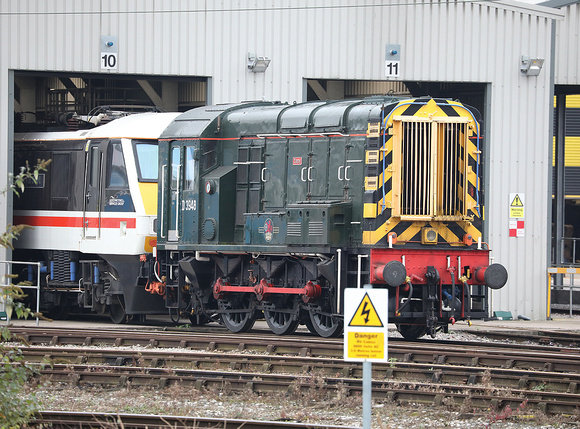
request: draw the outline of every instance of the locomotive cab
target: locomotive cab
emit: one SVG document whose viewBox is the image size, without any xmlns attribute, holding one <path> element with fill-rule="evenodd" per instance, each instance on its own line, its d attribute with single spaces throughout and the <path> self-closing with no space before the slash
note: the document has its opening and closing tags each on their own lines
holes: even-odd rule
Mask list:
<svg viewBox="0 0 580 429">
<path fill-rule="evenodd" d="M 42 263 L 41 305 L 44 311 L 55 317 L 65 317 L 70 310 L 90 311 L 100 314 L 107 314 L 117 323 L 133 318 L 143 318 L 145 314 L 165 313 L 164 299 L 146 292 L 146 283 L 139 283 L 141 255 L 151 253 L 155 244 L 156 232 L 158 135 L 177 114 L 144 113 L 127 116 L 93 129 L 73 132 L 52 132 L 17 135 L 15 141 L 15 165 L 34 164 L 38 158 L 52 160 L 46 172 L 41 174 L 36 184 L 31 184 L 21 198 L 15 199 L 14 222 L 30 225 L 15 243 L 15 259 Z M 35 277 L 34 266 L 29 265 L 26 277 Z"/>
</svg>

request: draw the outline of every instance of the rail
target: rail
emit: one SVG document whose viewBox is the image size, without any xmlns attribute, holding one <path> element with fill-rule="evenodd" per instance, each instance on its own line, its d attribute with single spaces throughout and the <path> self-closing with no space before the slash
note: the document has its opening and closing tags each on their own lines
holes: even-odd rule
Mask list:
<svg viewBox="0 0 580 429">
<path fill-rule="evenodd" d="M 571 318 L 573 315 L 573 293 L 574 289 L 580 290 L 580 286 L 576 287 L 575 285 L 574 278 L 575 274 L 580 274 L 580 268 L 566 267 L 551 267 L 547 269 L 548 275 L 548 287 L 547 318 L 550 319 L 551 315 L 551 305 L 552 283 L 552 276 L 558 274 L 570 274 L 570 280 L 568 285 L 563 284 L 559 285 L 554 284 L 554 287 L 569 288 L 569 313 Z"/>
<path fill-rule="evenodd" d="M 3 290 L 12 285 L 9 280 L 12 273 L 12 265 L 24 265 L 28 266 L 33 265 L 37 265 L 37 278 L 36 285 L 18 285 L 19 288 L 26 289 L 36 289 L 37 293 L 36 294 L 36 326 L 39 326 L 39 320 L 38 315 L 40 312 L 40 268 L 41 264 L 38 262 L 28 262 L 6 261 L 0 261 L 0 264 L 5 267 L 2 271 L 4 273 L 0 280 L 0 290 Z M 10 322 L 10 312 L 7 311 L 6 304 L 7 294 L 3 293 L 0 293 L 0 315 L 5 316 L 7 326 Z M 4 283 L 4 279 L 8 279 L 8 283 Z"/>
<path fill-rule="evenodd" d="M 234 429 L 240 428 L 249 429 L 327 429 L 347 429 L 353 426 L 349 426 L 283 421 L 249 420 L 222 418 L 179 416 L 96 412 L 50 411 L 46 410 L 38 413 L 35 421 L 30 423 L 31 427 L 44 427 L 43 425 L 58 427 L 74 427 L 78 428 L 95 427 L 156 428 L 173 428 L 177 429 L 186 428 L 211 428 Z"/>
</svg>

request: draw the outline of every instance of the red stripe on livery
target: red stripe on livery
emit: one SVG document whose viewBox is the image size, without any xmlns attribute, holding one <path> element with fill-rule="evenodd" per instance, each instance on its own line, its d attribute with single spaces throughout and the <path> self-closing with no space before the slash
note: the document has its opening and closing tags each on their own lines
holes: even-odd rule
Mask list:
<svg viewBox="0 0 580 429">
<path fill-rule="evenodd" d="M 53 216 L 14 216 L 14 224 L 23 224 L 40 227 L 68 227 L 79 228 L 83 227 L 83 218 L 79 217 Z M 126 228 L 136 228 L 136 218 L 100 218 L 101 228 L 120 228 L 120 223 L 123 221 L 127 223 Z M 88 228 L 97 228 L 99 225 L 99 218 L 95 217 L 88 217 L 84 219 L 88 222 Z"/>
</svg>

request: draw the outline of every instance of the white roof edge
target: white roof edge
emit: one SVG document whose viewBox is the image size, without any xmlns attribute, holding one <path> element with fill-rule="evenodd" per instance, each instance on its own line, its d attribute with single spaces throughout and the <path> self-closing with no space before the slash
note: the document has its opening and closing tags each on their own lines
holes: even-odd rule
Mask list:
<svg viewBox="0 0 580 429">
<path fill-rule="evenodd" d="M 550 1 L 545 1 L 541 3 L 538 5 L 555 8 L 560 8 L 569 6 L 573 4 L 577 4 L 580 3 L 580 0 L 548 0 Z"/>
<path fill-rule="evenodd" d="M 486 1 L 474 2 L 492 7 L 496 7 L 517 12 L 526 13 L 550 19 L 564 20 L 565 16 L 565 13 L 558 9 L 535 4 L 520 2 L 522 1 L 508 0 L 501 0 L 497 1 Z"/>
</svg>

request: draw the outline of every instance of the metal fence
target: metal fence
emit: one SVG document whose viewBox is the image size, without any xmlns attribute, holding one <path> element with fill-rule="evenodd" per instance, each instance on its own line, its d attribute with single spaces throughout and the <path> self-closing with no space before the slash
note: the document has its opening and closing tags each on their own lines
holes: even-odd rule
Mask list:
<svg viewBox="0 0 580 429">
<path fill-rule="evenodd" d="M 10 280 L 12 273 L 12 269 L 14 265 L 36 266 L 36 285 L 17 285 L 22 289 L 36 289 L 36 313 L 40 313 L 40 263 L 8 261 L 0 261 L 0 265 L 3 269 L 0 270 L 3 274 L 0 278 L 0 313 L 2 312 L 6 313 L 6 324 L 10 324 L 10 318 L 6 310 L 5 294 L 4 291 L 7 287 L 12 286 Z M 39 326 L 39 318 L 36 316 L 36 326 Z"/>
<path fill-rule="evenodd" d="M 573 315 L 573 293 L 575 289 L 580 291 L 580 286 L 575 286 L 575 275 L 580 274 L 580 268 L 564 267 L 550 267 L 548 270 L 548 294 L 547 317 L 550 318 L 552 305 L 552 286 L 556 289 L 569 289 L 569 312 L 571 318 Z M 552 276 L 561 277 L 563 280 L 563 276 L 558 276 L 558 274 L 563 275 L 569 275 L 569 285 L 565 285 L 562 279 L 562 284 L 552 284 Z"/>
<path fill-rule="evenodd" d="M 571 266 L 576 266 L 580 267 L 580 261 L 577 262 L 576 255 L 576 245 L 580 240 L 580 238 L 572 237 L 563 237 L 560 243 L 560 248 L 562 257 L 561 261 L 555 263 L 555 265 L 560 266 L 564 265 Z"/>
</svg>

